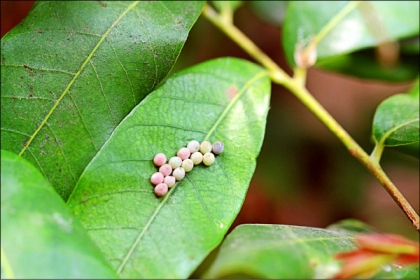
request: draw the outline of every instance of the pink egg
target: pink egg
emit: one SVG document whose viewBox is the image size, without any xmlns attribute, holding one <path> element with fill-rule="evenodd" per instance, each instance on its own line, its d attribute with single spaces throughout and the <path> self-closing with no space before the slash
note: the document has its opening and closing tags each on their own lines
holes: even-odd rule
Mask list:
<svg viewBox="0 0 420 280">
<path fill-rule="evenodd" d="M 157 153 L 159 154 L 156 154 L 153 160 L 154 164 L 159 167 L 165 164 L 166 162 L 166 158 L 167 160 L 166 156 L 162 153 Z"/>
<path fill-rule="evenodd" d="M 155 172 L 151 177 L 151 179 L 150 180 L 153 185 L 157 185 L 163 182 L 164 178 L 163 174 L 159 172 Z"/>
<path fill-rule="evenodd" d="M 172 169 L 171 165 L 167 164 L 162 165 L 159 169 L 159 172 L 163 174 L 163 176 L 167 176 L 171 174 L 172 173 Z"/>
<path fill-rule="evenodd" d="M 157 185 L 154 189 L 155 194 L 160 197 L 165 195 L 168 191 L 168 187 L 165 183 L 161 183 Z"/>
<path fill-rule="evenodd" d="M 184 147 L 180 149 L 179 149 L 177 153 L 177 156 L 181 158 L 183 160 L 187 159 L 187 157 L 188 159 L 191 153 L 189 149 L 185 147 Z"/>
</svg>

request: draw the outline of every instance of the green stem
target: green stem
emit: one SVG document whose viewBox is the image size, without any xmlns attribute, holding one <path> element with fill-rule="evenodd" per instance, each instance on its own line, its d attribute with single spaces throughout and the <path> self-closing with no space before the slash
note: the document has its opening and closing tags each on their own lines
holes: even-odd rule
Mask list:
<svg viewBox="0 0 420 280">
<path fill-rule="evenodd" d="M 382 142 L 378 142 L 380 143 L 375 143 L 375 146 L 370 156 L 372 160 L 378 164 L 379 164 L 383 151 L 385 147 Z"/>
<path fill-rule="evenodd" d="M 227 2 L 221 2 L 222 4 L 222 8 L 220 12 L 220 15 L 224 22 L 231 24 L 233 23 L 233 12 L 231 7 L 229 3 Z"/>
<path fill-rule="evenodd" d="M 252 57 L 257 61 L 261 63 L 264 67 L 270 71 L 272 75 L 276 76 L 276 79 L 280 80 L 290 78 L 285 71 L 284 71 L 269 57 L 260 49 L 245 35 L 234 25 L 225 21 L 214 9 L 207 4 L 205 4 L 203 12 L 206 17 L 209 20 L 221 30 L 250 55 Z"/>
<path fill-rule="evenodd" d="M 379 142 L 375 137 L 375 146 L 373 152 L 372 150 L 371 158 L 376 162 L 379 164 L 383 151 L 385 147 L 385 142 L 388 137 L 390 137 L 391 134 L 405 126 L 410 124 L 411 123 L 418 123 L 419 119 L 414 119 L 416 120 L 411 120 L 400 124 L 387 131 L 379 140 Z"/>
<path fill-rule="evenodd" d="M 373 160 L 353 139 L 322 106 L 307 90 L 302 83 L 302 79 L 298 74 L 296 79 L 292 78 L 264 53 L 247 37 L 237 28 L 233 24 L 225 22 L 210 6 L 206 4 L 203 11 L 205 17 L 218 27 L 229 37 L 242 48 L 252 57 L 261 64 L 270 72 L 270 76 L 273 82 L 284 86 L 302 102 L 327 128 L 333 132 L 346 147 L 352 155 L 362 163 L 377 179 L 384 187 L 394 200 L 405 213 L 412 223 L 415 228 L 420 232 L 419 216 L 392 182 L 387 176 L 378 163 Z"/>
<path fill-rule="evenodd" d="M 308 91 L 293 80 L 283 80 L 281 84 L 291 91 L 309 110 L 313 112 L 316 116 L 329 130 L 333 132 L 346 147 L 353 156 L 357 159 L 373 174 L 394 200 L 405 213 L 412 223 L 415 228 L 420 232 L 419 216 L 402 194 L 389 178 L 375 159 L 370 157 L 357 143 L 336 121 Z M 280 83 L 277 81 L 273 80 L 274 83 Z"/>
<path fill-rule="evenodd" d="M 304 87 L 306 82 L 307 70 L 306 68 L 296 67 L 294 70 L 294 74 L 293 79 L 303 87 Z"/>
</svg>

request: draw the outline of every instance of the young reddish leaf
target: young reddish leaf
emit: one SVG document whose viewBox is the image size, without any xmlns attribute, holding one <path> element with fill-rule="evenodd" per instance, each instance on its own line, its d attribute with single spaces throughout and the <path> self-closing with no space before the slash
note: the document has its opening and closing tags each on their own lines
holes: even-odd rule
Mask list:
<svg viewBox="0 0 420 280">
<path fill-rule="evenodd" d="M 383 264 L 388 263 L 392 261 L 393 257 L 392 255 L 384 254 L 379 254 L 368 250 L 361 249 L 342 253 L 336 255 L 336 258 L 340 260 L 344 260 L 345 262 L 340 272 L 334 277 L 335 279 L 354 278 L 367 278 L 371 277 L 379 271 Z"/>
<path fill-rule="evenodd" d="M 402 254 L 406 254 L 419 255 L 419 244 L 403 237 L 398 235 L 390 234 L 382 234 L 376 233 L 374 234 L 361 234 L 356 237 L 356 242 L 363 248 L 373 251 L 387 253 Z"/>
<path fill-rule="evenodd" d="M 360 248 L 352 251 L 343 252 L 336 255 L 336 259 L 344 261 L 343 267 L 339 273 L 335 275 L 335 279 L 350 278 L 366 278 L 374 276 L 385 264 L 393 263 L 397 263 L 400 265 L 405 265 L 414 264 L 419 262 L 419 244 L 398 235 L 373 233 L 367 233 L 355 236 L 355 240 Z"/>
</svg>

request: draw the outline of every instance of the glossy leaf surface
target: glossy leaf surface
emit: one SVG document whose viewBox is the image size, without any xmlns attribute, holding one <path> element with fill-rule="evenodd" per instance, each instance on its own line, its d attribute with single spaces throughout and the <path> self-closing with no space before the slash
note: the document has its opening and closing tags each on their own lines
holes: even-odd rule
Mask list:
<svg viewBox="0 0 420 280">
<path fill-rule="evenodd" d="M 25 20 L 1 39 L 1 136 L 2 148 L 20 154 L 36 166 L 53 185 L 64 199 L 68 198 L 83 170 L 119 123 L 135 106 L 163 80 L 174 64 L 186 39 L 188 33 L 201 11 L 204 2 L 153 1 L 149 2 L 60 1 L 36 3 Z"/>
<path fill-rule="evenodd" d="M 413 95 L 405 94 L 398 94 L 388 98 L 379 105 L 375 113 L 373 124 L 373 135 L 376 145 L 393 146 L 399 146 L 419 142 L 419 137 L 420 133 L 419 128 L 419 99 Z"/>
<path fill-rule="evenodd" d="M 420 92 L 419 86 L 420 82 L 419 77 L 417 77 L 416 82 L 415 80 L 414 86 L 410 89 L 409 94 L 414 98 L 419 98 Z"/>
<path fill-rule="evenodd" d="M 356 248 L 353 238 L 353 234 L 349 232 L 297 226 L 279 225 L 257 225 L 247 224 L 236 227 L 226 238 L 216 253 L 212 254 L 212 258 L 200 278 L 210 279 L 231 278 L 286 279 L 326 279 L 334 277 L 340 269 L 342 264 L 334 258 L 337 253 L 352 250 Z M 383 267 L 375 277 L 390 279 L 399 278 L 418 278 L 418 266 L 402 267 L 390 264 Z"/>
<path fill-rule="evenodd" d="M 420 155 L 420 145 L 419 141 L 414 143 L 401 146 L 395 146 L 394 148 L 400 152 L 401 152 L 419 159 Z M 408 93 L 414 100 L 419 100 L 419 80 L 418 77 L 414 85 L 410 90 Z"/>
<path fill-rule="evenodd" d="M 286 14 L 283 35 L 283 40 L 285 52 L 290 65 L 295 65 L 294 58 L 294 51 L 298 43 L 308 43 L 312 38 L 318 40 L 317 51 L 318 62 L 333 56 L 349 53 L 366 48 L 376 46 L 381 43 L 409 37 L 419 34 L 418 14 L 419 6 L 418 1 L 362 1 L 358 4 L 351 1 L 336 1 L 330 2 L 308 1 L 292 1 L 289 5 Z"/>
<path fill-rule="evenodd" d="M 2 279 L 9 278 L 23 279 L 28 278 L 36 279 L 99 278 L 115 278 L 116 274 L 106 263 L 99 250 L 93 243 L 80 223 L 71 213 L 61 198 L 36 168 L 24 159 L 8 151 L 1 150 L 1 257 Z"/>
<path fill-rule="evenodd" d="M 350 234 L 365 233 L 370 233 L 375 231 L 369 226 L 361 221 L 354 219 L 345 219 L 334 223 L 328 226 L 327 229 L 330 230 L 339 231 Z"/>
<path fill-rule="evenodd" d="M 219 244 L 241 207 L 251 178 L 253 174 L 263 138 L 270 97 L 270 81 L 265 71 L 252 63 L 232 58 L 225 58 L 209 61 L 185 70 L 170 78 L 140 103 L 117 128 L 101 150 L 86 169 L 68 203 L 119 275 L 124 278 L 186 278 L 213 248 Z M 158 170 L 151 161 L 157 153 L 163 153 L 169 158 L 175 155 L 178 150 L 194 139 L 200 142 L 206 139 L 212 142 L 223 141 L 225 150 L 209 168 L 199 164 L 177 185 L 161 198 L 155 196 L 149 177 Z"/>
<path fill-rule="evenodd" d="M 216 259 L 203 276 L 205 278 L 227 278 L 231 277 L 285 279 L 308 279 L 312 278 L 321 279 L 329 278 L 339 270 L 339 264 L 333 259 L 335 253 L 355 248 L 351 235 L 330 230 L 305 227 L 280 225 L 241 225 L 234 229 L 227 237 L 221 247 Z"/>
<path fill-rule="evenodd" d="M 419 279 L 420 274 L 419 271 L 419 265 L 413 265 L 401 267 L 401 266 L 393 264 L 389 264 L 384 267 L 380 272 L 373 277 L 375 279 Z"/>
</svg>

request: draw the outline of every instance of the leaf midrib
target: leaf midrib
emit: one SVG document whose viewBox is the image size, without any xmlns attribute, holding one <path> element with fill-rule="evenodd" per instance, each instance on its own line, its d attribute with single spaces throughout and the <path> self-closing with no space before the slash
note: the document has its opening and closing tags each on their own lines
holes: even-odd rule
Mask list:
<svg viewBox="0 0 420 280">
<path fill-rule="evenodd" d="M 330 19 L 316 35 L 313 39 L 314 44 L 316 45 L 320 43 L 338 24 L 340 22 L 351 12 L 357 8 L 357 6 L 363 1 L 350 1 L 347 5 L 343 7 L 340 11 Z"/>
<path fill-rule="evenodd" d="M 157 215 L 168 200 L 171 195 L 179 184 L 178 181 L 175 186 L 170 189 L 156 209 L 142 230 L 139 234 L 122 261 L 119 266 L 117 270 L 117 275 L 121 274 L 125 266 L 128 262 L 135 249 L 144 235 L 147 231 Z M 205 140 L 210 139 L 209 138 L 238 100 L 242 97 L 246 90 L 258 80 L 265 76 L 268 76 L 268 74 L 265 70 L 260 72 L 259 72 L 253 77 L 246 82 L 242 88 L 234 97 L 229 103 L 224 110 L 220 116 L 211 128 L 205 137 L 204 141 Z"/>
<path fill-rule="evenodd" d="M 269 249 L 280 249 L 286 246 L 298 246 L 303 244 L 307 247 L 304 248 L 309 248 L 309 251 L 313 249 L 307 244 L 317 242 L 323 243 L 321 242 L 326 241 L 353 241 L 353 238 L 350 236 L 346 236 L 338 237 L 340 236 L 328 237 L 322 237 L 310 238 L 302 239 L 295 235 L 297 238 L 297 240 L 290 240 L 292 239 L 284 240 L 276 240 L 271 242 L 267 242 L 263 244 L 257 244 L 250 246 L 242 247 L 237 250 L 250 253 L 255 253 Z"/>
<path fill-rule="evenodd" d="M 19 156 L 22 156 L 31 143 L 35 138 L 51 116 L 53 114 L 63 98 L 64 98 L 78 77 L 84 69 L 91 59 L 100 46 L 105 40 L 109 34 L 113 29 L 129 11 L 133 9 L 140 1 L 133 1 L 123 12 L 112 24 L 101 37 L 98 42 L 89 54 L 74 76 L 70 81 L 62 93 L 48 113 L 34 132 L 26 142 L 22 150 L 20 151 Z"/>
</svg>

